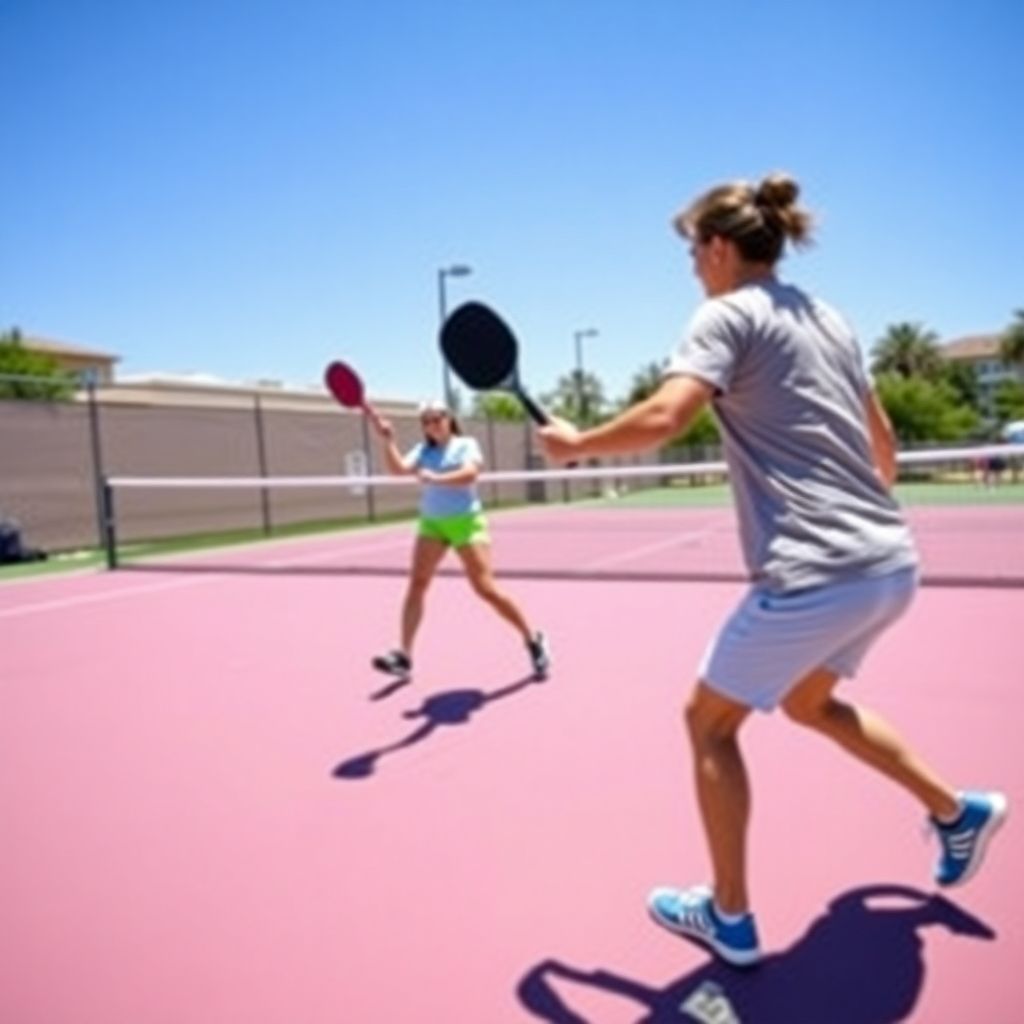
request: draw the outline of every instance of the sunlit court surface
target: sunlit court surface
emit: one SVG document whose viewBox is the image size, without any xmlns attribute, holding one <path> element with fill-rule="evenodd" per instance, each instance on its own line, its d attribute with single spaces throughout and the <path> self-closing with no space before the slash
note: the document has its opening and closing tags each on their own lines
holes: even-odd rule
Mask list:
<svg viewBox="0 0 1024 1024">
<path fill-rule="evenodd" d="M 743 734 L 754 788 L 751 858 L 752 893 L 767 957 L 757 969 L 738 972 L 649 922 L 644 899 L 652 885 L 701 882 L 709 874 L 680 712 L 705 643 L 743 591 L 731 510 L 716 502 L 681 507 L 630 495 L 493 512 L 494 561 L 505 586 L 552 641 L 555 664 L 547 681 L 533 680 L 520 639 L 472 594 L 451 555 L 431 588 L 412 681 L 401 685 L 371 671 L 369 657 L 393 642 L 413 527 L 407 522 L 302 539 L 124 562 L 121 569 L 14 582 L 0 588 L 3 682 L 0 692 L 0 907 L 0 1019 L 17 1024 L 250 1024 L 366 1022 L 736 1022 L 756 1024 L 1012 1023 L 1024 993 L 1019 866 L 1024 850 L 1012 812 L 1024 797 L 1019 638 L 1024 552 L 1020 543 L 1020 503 L 1007 500 L 938 503 L 911 510 L 928 577 L 909 613 L 882 639 L 845 693 L 883 713 L 955 786 L 1003 789 L 1012 810 L 979 875 L 964 887 L 939 893 L 930 879 L 936 849 L 911 798 L 780 715 L 755 717 Z"/>
</svg>

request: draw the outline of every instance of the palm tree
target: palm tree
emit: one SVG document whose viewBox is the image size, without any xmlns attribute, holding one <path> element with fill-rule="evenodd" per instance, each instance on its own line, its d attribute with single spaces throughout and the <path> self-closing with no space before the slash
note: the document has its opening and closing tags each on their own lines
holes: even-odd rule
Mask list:
<svg viewBox="0 0 1024 1024">
<path fill-rule="evenodd" d="M 893 373 L 905 378 L 921 377 L 928 379 L 936 379 L 942 375 L 943 363 L 935 332 L 924 329 L 923 325 L 904 322 L 890 326 L 884 336 L 877 341 L 873 349 L 872 371 L 877 374 Z"/>
<path fill-rule="evenodd" d="M 1006 363 L 1024 368 L 1024 309 L 1018 309 L 1015 313 L 1015 320 L 1004 332 L 1001 339 L 1001 357 Z"/>
</svg>

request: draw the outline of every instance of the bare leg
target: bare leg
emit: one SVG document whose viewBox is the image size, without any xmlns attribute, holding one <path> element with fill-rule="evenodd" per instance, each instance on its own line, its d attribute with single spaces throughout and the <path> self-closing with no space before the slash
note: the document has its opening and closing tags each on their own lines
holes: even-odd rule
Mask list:
<svg viewBox="0 0 1024 1024">
<path fill-rule="evenodd" d="M 434 538 L 417 536 L 413 552 L 413 563 L 401 614 L 401 650 L 411 658 L 414 641 L 423 615 L 424 595 L 439 565 L 447 550 L 447 544 Z"/>
<path fill-rule="evenodd" d="M 942 820 L 950 820 L 959 812 L 955 791 L 936 775 L 906 744 L 893 728 L 874 712 L 836 698 L 832 692 L 840 677 L 826 669 L 817 669 L 802 680 L 790 691 L 783 703 L 783 709 L 791 719 L 832 739 L 855 757 L 891 778 L 918 798 L 933 816 Z"/>
<path fill-rule="evenodd" d="M 499 589 L 493 575 L 489 545 L 481 543 L 458 547 L 456 551 L 463 563 L 468 579 L 475 592 L 495 609 L 502 617 L 516 628 L 526 643 L 531 639 L 532 633 L 529 625 L 515 602 Z"/>
<path fill-rule="evenodd" d="M 748 778 L 738 741 L 738 731 L 751 710 L 716 693 L 703 682 L 699 681 L 685 710 L 685 719 L 692 745 L 697 796 L 714 872 L 714 891 L 717 905 L 723 912 L 739 914 L 748 911 L 749 901 L 746 880 L 746 837 L 750 814 L 751 798 Z"/>
</svg>

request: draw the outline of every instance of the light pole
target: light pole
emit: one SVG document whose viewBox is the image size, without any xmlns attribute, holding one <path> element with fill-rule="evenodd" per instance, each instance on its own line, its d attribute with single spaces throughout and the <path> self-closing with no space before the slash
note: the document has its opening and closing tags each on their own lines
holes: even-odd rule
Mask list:
<svg viewBox="0 0 1024 1024">
<path fill-rule="evenodd" d="M 447 307 L 446 278 L 451 277 L 464 277 L 472 273 L 472 268 L 463 264 L 457 264 L 446 267 L 439 268 L 437 272 L 439 309 L 440 324 L 443 325 L 447 317 Z M 447 361 L 443 361 L 443 388 L 445 406 L 454 413 L 454 394 L 451 381 L 450 371 Z"/>
<path fill-rule="evenodd" d="M 596 337 L 599 333 L 598 329 L 589 328 L 573 331 L 574 338 L 576 365 L 576 390 L 579 416 L 581 425 L 586 425 L 588 414 L 584 382 L 584 374 L 582 350 L 582 341 L 586 338 Z"/>
</svg>

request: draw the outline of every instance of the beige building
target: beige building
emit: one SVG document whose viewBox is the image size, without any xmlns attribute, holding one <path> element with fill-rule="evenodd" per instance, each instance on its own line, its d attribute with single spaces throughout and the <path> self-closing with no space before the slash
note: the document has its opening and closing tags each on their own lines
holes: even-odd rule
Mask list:
<svg viewBox="0 0 1024 1024">
<path fill-rule="evenodd" d="M 114 378 L 114 367 L 120 357 L 109 353 L 39 337 L 25 336 L 21 339 L 23 347 L 27 350 L 49 356 L 55 360 L 60 369 L 78 375 L 93 374 L 97 384 L 110 384 Z"/>
<path fill-rule="evenodd" d="M 147 406 L 198 406 L 214 408 L 251 407 L 256 397 L 269 408 L 316 412 L 336 408 L 336 404 L 322 385 L 297 385 L 271 380 L 237 382 L 220 379 L 207 374 L 155 373 L 115 377 L 115 364 L 120 361 L 120 356 L 71 344 L 33 336 L 22 336 L 24 349 L 52 357 L 63 371 L 82 376 L 92 373 L 96 384 L 103 387 L 103 402 Z M 374 405 L 382 414 L 392 416 L 415 416 L 418 404 L 411 401 L 373 396 Z"/>
<path fill-rule="evenodd" d="M 1001 357 L 1001 334 L 986 334 L 969 336 L 945 343 L 941 349 L 943 357 L 952 361 L 965 363 L 971 367 L 977 384 L 980 404 L 987 413 L 994 412 L 993 400 L 996 389 L 1002 382 L 1015 380 L 1024 383 L 1024 368 L 1006 363 Z"/>
<path fill-rule="evenodd" d="M 119 377 L 114 386 L 104 390 L 103 401 L 109 403 L 172 406 L 184 405 L 222 408 L 251 407 L 257 397 L 266 408 L 296 411 L 321 412 L 337 409 L 337 404 L 322 385 L 302 385 L 266 380 L 234 382 L 203 374 L 154 373 Z M 415 416 L 418 408 L 416 402 L 372 396 L 373 405 L 384 416 Z"/>
</svg>

